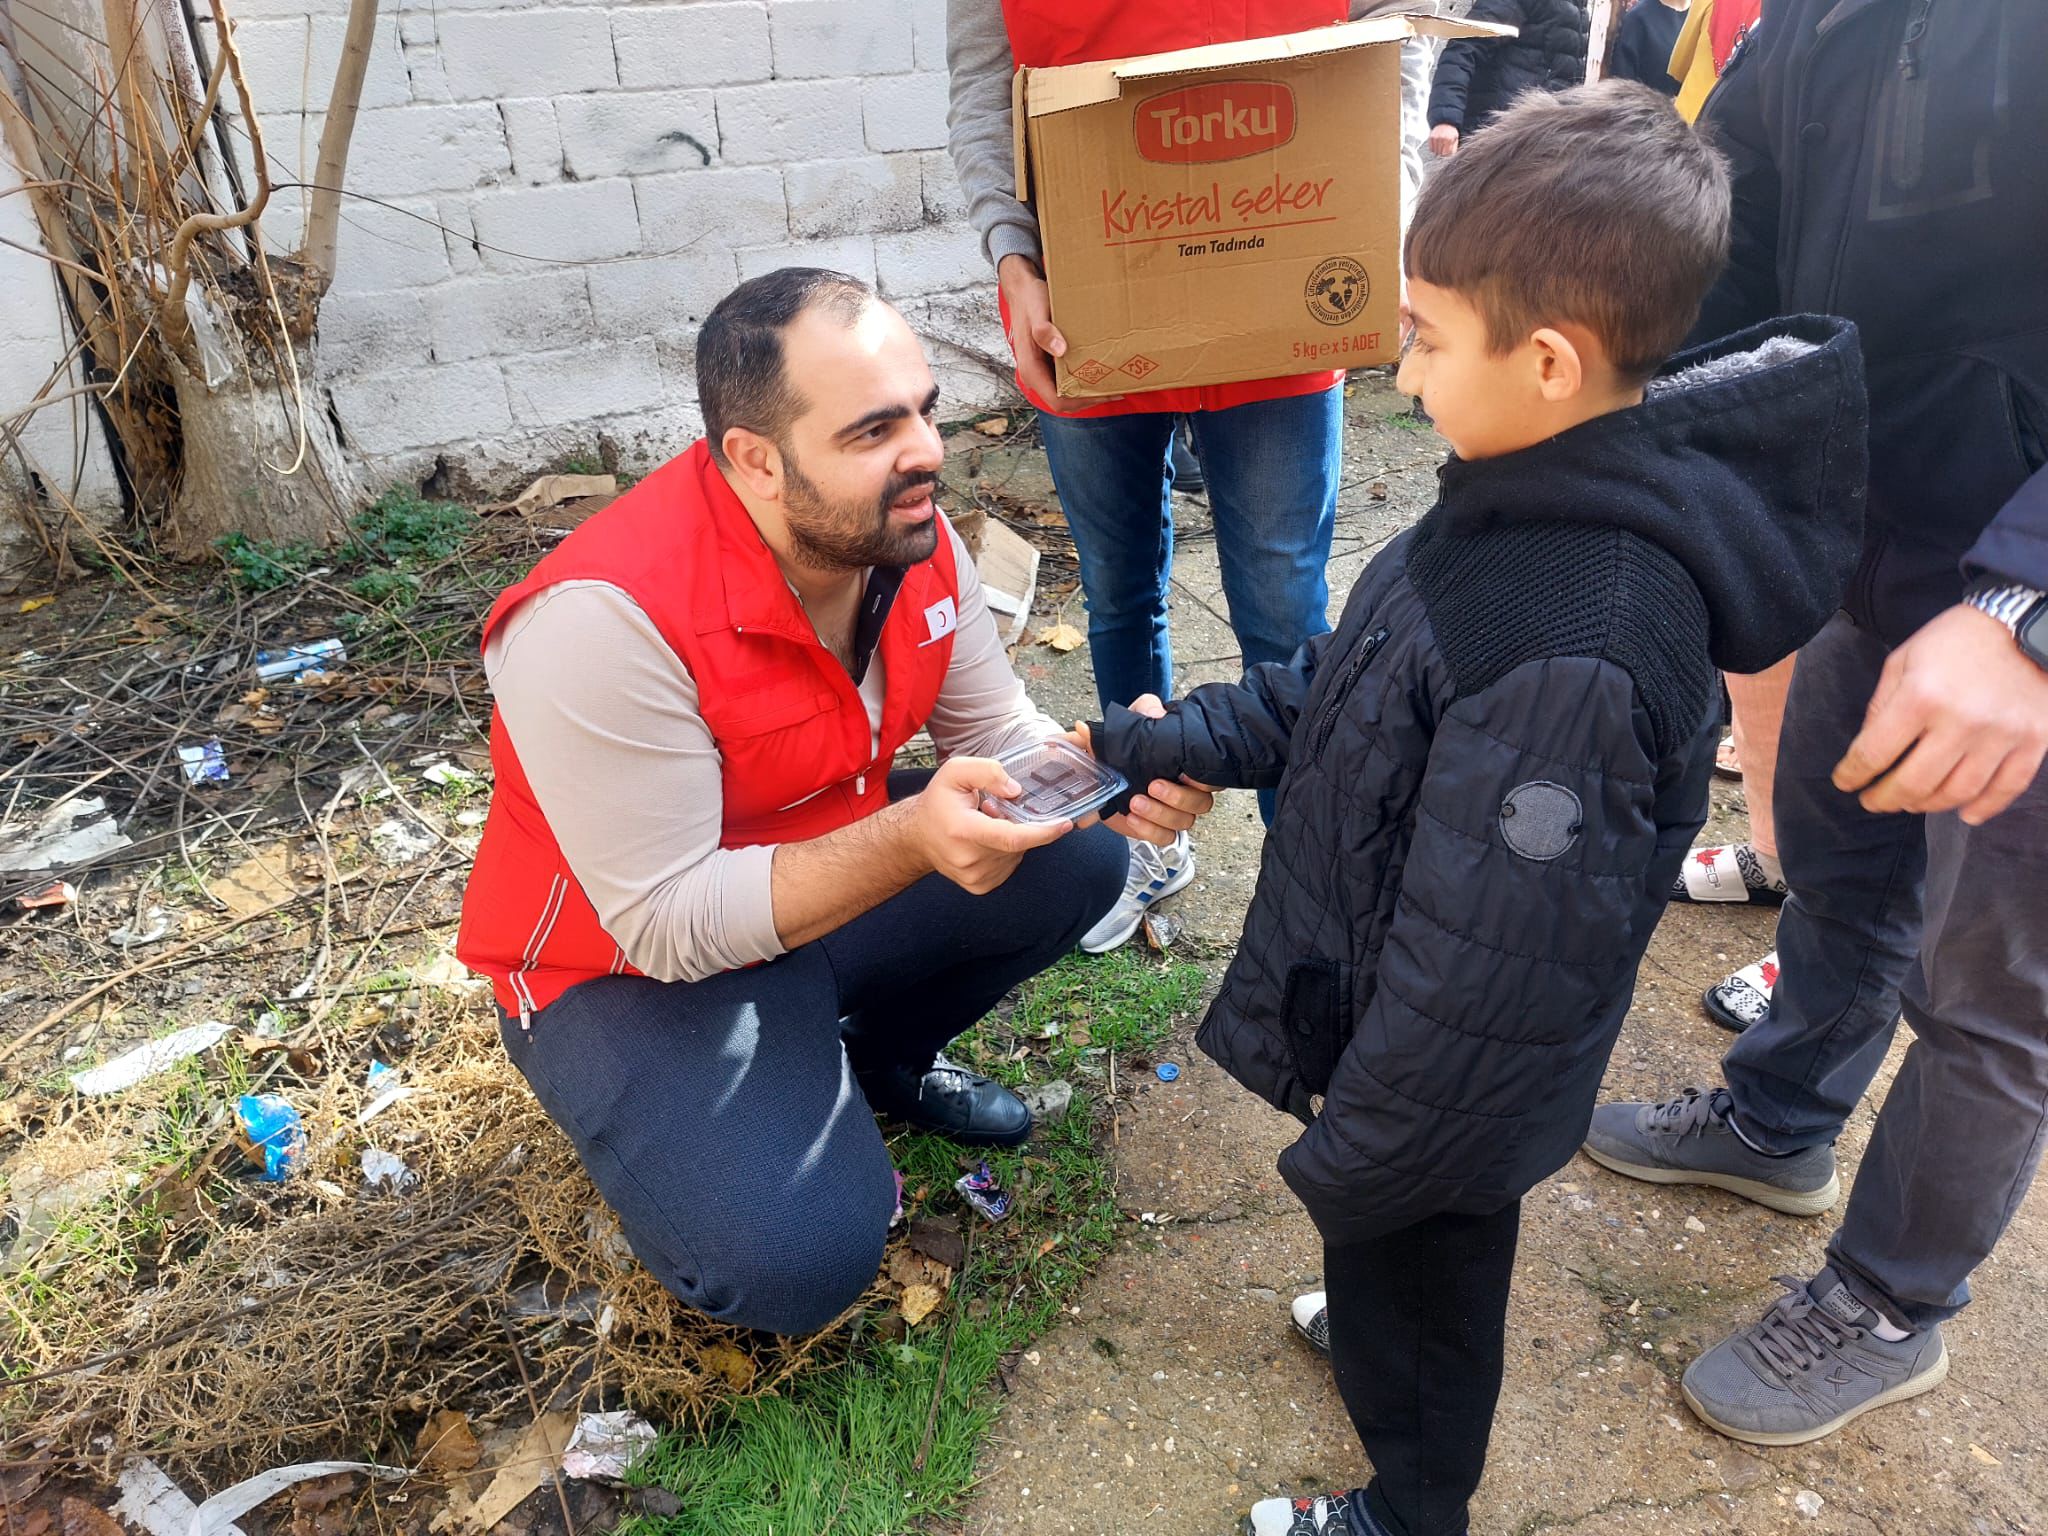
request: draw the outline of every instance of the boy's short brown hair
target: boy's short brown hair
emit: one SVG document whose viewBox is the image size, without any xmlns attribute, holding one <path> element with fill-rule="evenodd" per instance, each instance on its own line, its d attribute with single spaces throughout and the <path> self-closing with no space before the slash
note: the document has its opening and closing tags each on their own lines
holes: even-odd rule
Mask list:
<svg viewBox="0 0 2048 1536">
<path fill-rule="evenodd" d="M 1727 262 L 1731 190 L 1721 155 L 1660 96 L 1640 84 L 1616 80 L 1550 93 L 1525 93 L 1442 164 L 1420 198 L 1403 250 L 1410 277 L 1460 293 L 1485 316 L 1490 348 L 1505 353 L 1540 326 L 1572 321 L 1594 331 L 1617 371 L 1634 380 L 1647 379 L 1676 350 L 1696 321 L 1701 301 Z"/>
</svg>

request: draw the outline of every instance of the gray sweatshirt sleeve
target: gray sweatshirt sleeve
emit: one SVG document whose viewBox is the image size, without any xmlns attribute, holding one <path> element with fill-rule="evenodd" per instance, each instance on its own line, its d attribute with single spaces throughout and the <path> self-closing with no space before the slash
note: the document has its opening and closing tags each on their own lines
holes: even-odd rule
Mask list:
<svg viewBox="0 0 2048 1536">
<path fill-rule="evenodd" d="M 779 956 L 784 950 L 772 918 L 772 846 L 721 849 L 721 758 L 699 709 L 696 682 L 641 608 L 618 588 L 593 581 L 551 585 L 512 610 L 494 631 L 484 657 L 497 708 L 548 824 L 606 931 L 638 971 L 660 980 L 693 980 Z"/>
<path fill-rule="evenodd" d="M 985 255 L 994 267 L 1009 253 L 1041 261 L 1037 220 L 1032 210 L 1016 198 L 1011 98 L 1014 63 L 999 0 L 947 0 L 947 55 L 950 79 L 949 148 L 972 225 L 980 235 Z"/>
</svg>

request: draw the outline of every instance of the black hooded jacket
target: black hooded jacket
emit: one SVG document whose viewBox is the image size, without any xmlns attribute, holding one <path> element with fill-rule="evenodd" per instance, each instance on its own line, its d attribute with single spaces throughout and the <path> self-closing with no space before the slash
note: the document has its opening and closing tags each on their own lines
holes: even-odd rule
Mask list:
<svg viewBox="0 0 2048 1536">
<path fill-rule="evenodd" d="M 1869 374 L 1871 474 L 1866 550 L 1844 604 L 1859 624 L 1895 644 L 1963 596 L 1969 577 L 1983 574 L 2048 590 L 2048 0 L 1769 0 L 1761 23 L 1728 64 L 1703 116 L 1732 166 L 1734 221 L 1730 268 L 1705 303 L 1695 337 L 1704 341 L 1779 314 L 1817 311 L 1856 322 Z"/>
<path fill-rule="evenodd" d="M 1468 136 L 1525 90 L 1561 91 L 1586 79 L 1590 26 L 1587 0 L 1473 0 L 1468 19 L 1505 24 L 1517 28 L 1515 36 L 1454 39 L 1445 45 L 1434 72 L 1427 115 L 1430 126 L 1449 123 Z"/>
<path fill-rule="evenodd" d="M 1290 663 L 1252 668 L 1240 684 L 1198 687 L 1155 723 L 1116 708 L 1094 735 L 1100 757 L 1139 783 L 1162 775 L 1280 792 L 1243 938 L 1199 1043 L 1243 1084 L 1310 1123 L 1279 1165 L 1328 1238 L 1353 1242 L 1441 1213 L 1495 1211 L 1563 1164 L 1581 1139 L 1650 934 L 1704 810 L 1718 720 L 1714 667 L 1756 672 L 1806 641 L 1833 611 L 1857 551 L 1866 472 L 1863 378 L 1853 327 L 1802 317 L 1679 357 L 1645 400 L 1504 458 L 1444 465 L 1438 504 L 1367 567 L 1334 632 L 1309 642 Z"/>
</svg>

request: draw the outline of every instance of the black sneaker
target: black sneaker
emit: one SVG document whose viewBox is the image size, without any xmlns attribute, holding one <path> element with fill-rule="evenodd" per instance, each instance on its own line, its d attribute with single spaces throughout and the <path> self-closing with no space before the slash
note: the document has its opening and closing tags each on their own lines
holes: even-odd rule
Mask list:
<svg viewBox="0 0 2048 1536">
<path fill-rule="evenodd" d="M 1239 1536 L 1386 1536 L 1384 1528 L 1371 1518 L 1365 1507 L 1363 1490 L 1354 1490 L 1294 1498 L 1275 1498 L 1259 1501 L 1240 1523 Z"/>
<path fill-rule="evenodd" d="M 928 1069 L 898 1066 L 857 1073 L 863 1090 L 873 1110 L 965 1144 L 1009 1146 L 1025 1142 L 1032 1129 L 1032 1114 L 1019 1097 L 995 1081 L 975 1073 L 939 1055 Z"/>
</svg>

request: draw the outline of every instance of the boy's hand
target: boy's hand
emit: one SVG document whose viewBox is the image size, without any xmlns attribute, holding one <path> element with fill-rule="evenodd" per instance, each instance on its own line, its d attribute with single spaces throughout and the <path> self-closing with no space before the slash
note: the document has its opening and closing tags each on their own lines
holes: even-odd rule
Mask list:
<svg viewBox="0 0 2048 1536">
<path fill-rule="evenodd" d="M 1460 140 L 1460 130 L 1453 124 L 1440 124 L 1431 129 L 1428 140 L 1429 148 L 1434 155 L 1440 158 L 1449 158 L 1457 153 Z"/>
<path fill-rule="evenodd" d="M 1210 787 L 1185 779 L 1179 784 L 1156 778 L 1145 793 L 1132 797 L 1129 814 L 1106 818 L 1106 824 L 1122 835 L 1165 846 L 1214 808 L 1214 792 Z M 1130 703 L 1131 712 L 1150 719 L 1164 718 L 1165 708 L 1156 695 L 1145 694 Z M 1066 739 L 1094 756 L 1090 731 L 1085 723 L 1078 721 Z"/>
<path fill-rule="evenodd" d="M 1838 790 L 1857 793 L 1866 811 L 1930 814 L 1957 810 L 1968 825 L 1981 825 L 2001 813 L 2034 781 L 2048 752 L 2048 673 L 2027 658 L 1996 619 L 1960 604 L 1935 618 L 1889 655 L 1869 706 L 1864 725 L 1831 775 Z"/>
</svg>

